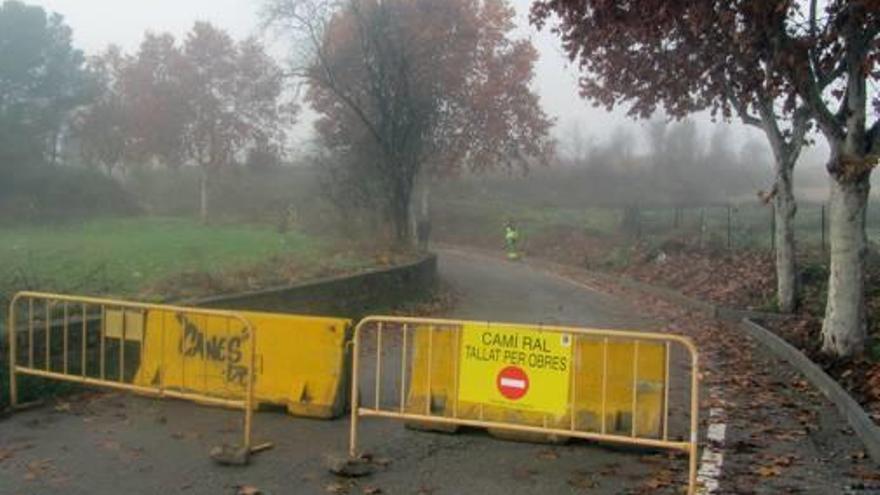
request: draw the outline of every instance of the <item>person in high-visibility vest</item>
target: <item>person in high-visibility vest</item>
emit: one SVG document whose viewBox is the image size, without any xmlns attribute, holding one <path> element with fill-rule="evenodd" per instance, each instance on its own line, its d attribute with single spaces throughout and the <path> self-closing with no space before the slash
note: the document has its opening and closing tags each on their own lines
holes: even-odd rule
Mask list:
<svg viewBox="0 0 880 495">
<path fill-rule="evenodd" d="M 515 260 L 519 259 L 519 254 L 517 250 L 517 245 L 519 237 L 518 231 L 512 222 L 508 221 L 505 226 L 505 242 L 508 260 Z"/>
</svg>

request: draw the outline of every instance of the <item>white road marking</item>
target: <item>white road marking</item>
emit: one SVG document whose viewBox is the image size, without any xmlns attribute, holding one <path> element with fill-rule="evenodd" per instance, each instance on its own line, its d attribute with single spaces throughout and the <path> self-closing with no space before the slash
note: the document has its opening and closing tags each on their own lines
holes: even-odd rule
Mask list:
<svg viewBox="0 0 880 495">
<path fill-rule="evenodd" d="M 720 423 L 715 423 L 708 426 L 707 437 L 710 440 L 716 442 L 724 442 L 725 438 L 726 428 L 726 424 Z"/>
<path fill-rule="evenodd" d="M 723 408 L 711 408 L 709 415 L 709 423 L 707 429 L 707 437 L 709 441 L 703 450 L 697 477 L 698 487 L 697 494 L 702 495 L 712 494 L 719 490 L 724 458 L 723 449 L 726 437 L 727 426 L 725 422 L 725 414 Z M 710 396 L 717 399 L 721 394 L 721 387 L 711 387 Z"/>
</svg>

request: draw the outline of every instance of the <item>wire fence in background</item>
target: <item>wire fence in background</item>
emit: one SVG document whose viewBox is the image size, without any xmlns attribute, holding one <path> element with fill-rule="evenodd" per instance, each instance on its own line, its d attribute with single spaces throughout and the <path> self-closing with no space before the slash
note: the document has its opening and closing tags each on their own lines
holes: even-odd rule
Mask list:
<svg viewBox="0 0 880 495">
<path fill-rule="evenodd" d="M 677 239 L 690 244 L 707 248 L 746 249 L 775 249 L 775 217 L 772 204 L 755 203 L 690 207 L 665 207 L 631 206 L 616 209 L 617 224 L 621 230 L 640 239 Z M 827 205 L 820 203 L 799 204 L 794 221 L 794 233 L 798 249 L 827 253 L 829 248 L 829 232 L 830 224 Z M 880 214 L 869 207 L 867 219 L 867 231 L 870 243 L 880 242 Z"/>
</svg>

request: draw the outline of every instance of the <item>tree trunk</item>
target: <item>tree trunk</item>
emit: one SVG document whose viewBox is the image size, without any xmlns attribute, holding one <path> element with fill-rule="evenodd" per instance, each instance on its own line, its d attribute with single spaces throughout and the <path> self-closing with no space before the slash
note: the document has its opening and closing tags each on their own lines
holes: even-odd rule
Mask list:
<svg viewBox="0 0 880 495">
<path fill-rule="evenodd" d="M 427 174 L 424 170 L 420 170 L 415 178 L 409 204 L 408 216 L 410 225 L 411 232 L 417 233 L 419 224 L 427 218 L 428 211 L 428 207 L 427 203 L 430 186 Z"/>
<path fill-rule="evenodd" d="M 862 351 L 867 332 L 866 311 L 864 296 L 865 282 L 865 258 L 867 253 L 866 216 L 870 185 L 869 175 L 853 182 L 832 176 L 830 210 L 830 269 L 826 313 L 822 331 L 823 351 L 838 356 L 850 356 Z"/>
<path fill-rule="evenodd" d="M 206 166 L 201 166 L 200 183 L 200 220 L 203 225 L 207 225 L 209 222 L 209 211 L 208 172 Z"/>
<path fill-rule="evenodd" d="M 410 224 L 409 206 L 397 204 L 393 206 L 392 213 L 392 225 L 394 229 L 395 239 L 398 246 L 406 246 L 412 243 Z"/>
<path fill-rule="evenodd" d="M 398 246 L 412 245 L 411 213 L 411 205 L 412 191 L 410 186 L 401 180 L 397 180 L 394 187 L 393 196 L 390 206 L 391 221 L 395 236 L 395 240 Z"/>
<path fill-rule="evenodd" d="M 423 170 L 418 173 L 414 186 L 410 203 L 409 214 L 409 221 L 413 243 L 420 249 L 426 250 L 428 245 L 430 233 L 430 191 L 431 187 L 430 178 L 425 170 Z"/>
<path fill-rule="evenodd" d="M 793 192 L 792 177 L 793 164 L 783 163 L 777 163 L 776 193 L 774 198 L 775 232 L 775 248 L 777 283 L 777 299 L 779 311 L 786 313 L 793 313 L 797 307 L 799 299 L 799 290 L 797 276 L 796 248 L 793 222 L 797 211 L 797 207 Z"/>
</svg>

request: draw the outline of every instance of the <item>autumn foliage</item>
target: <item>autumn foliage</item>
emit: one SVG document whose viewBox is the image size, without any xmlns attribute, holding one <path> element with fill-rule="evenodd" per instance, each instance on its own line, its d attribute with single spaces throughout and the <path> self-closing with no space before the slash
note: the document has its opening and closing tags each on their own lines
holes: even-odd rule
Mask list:
<svg viewBox="0 0 880 495">
<path fill-rule="evenodd" d="M 283 98 L 283 73 L 259 42 L 251 38 L 236 43 L 226 32 L 207 23 L 196 23 L 181 44 L 170 34 L 146 34 L 136 54 L 126 55 L 113 46 L 90 61 L 90 69 L 102 86 L 99 96 L 77 116 L 75 130 L 84 157 L 90 162 L 102 164 L 110 174 L 122 167 L 161 165 L 170 167 L 197 166 L 201 170 L 200 213 L 203 222 L 208 220 L 210 183 L 222 169 L 242 162 L 255 153 L 280 154 L 286 137 L 285 132 L 297 109 Z"/>
<path fill-rule="evenodd" d="M 534 3 L 531 20 L 540 26 L 552 19 L 566 51 L 582 67 L 581 93 L 608 108 L 627 101 L 632 115 L 647 116 L 660 106 L 675 117 L 704 108 L 728 117 L 735 112 L 747 123 L 761 123 L 772 143 L 791 163 L 791 151 L 799 149 L 808 121 L 813 120 L 831 148 L 827 168 L 831 178 L 831 268 L 828 303 L 822 339 L 824 351 L 844 357 L 863 351 L 866 335 L 864 259 L 867 251 L 865 224 L 870 175 L 880 155 L 880 120 L 869 123 L 869 109 L 878 110 L 880 95 L 868 92 L 868 82 L 878 80 L 880 4 L 877 0 L 833 0 L 828 2 L 783 0 L 725 0 L 670 2 L 659 0 L 620 2 L 605 0 L 545 0 Z M 789 131 L 776 127 L 776 114 L 792 115 L 794 122 Z M 760 118 L 749 115 L 751 109 L 758 111 Z"/>
<path fill-rule="evenodd" d="M 307 61 L 297 73 L 308 82 L 307 100 L 320 115 L 316 127 L 326 146 L 367 172 L 358 175 L 360 181 L 372 181 L 387 201 L 381 206 L 400 241 L 410 235 L 410 210 L 414 185 L 421 175 L 439 175 L 543 160 L 552 151 L 548 132 L 552 122 L 540 107 L 537 95 L 530 88 L 537 52 L 528 40 L 513 38 L 513 11 L 504 0 L 390 1 L 353 0 L 332 5 L 318 1 L 277 0 L 269 8 L 269 21 L 312 47 Z"/>
</svg>

